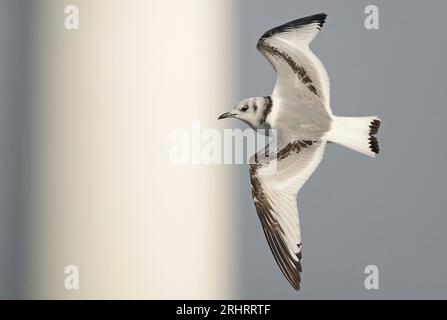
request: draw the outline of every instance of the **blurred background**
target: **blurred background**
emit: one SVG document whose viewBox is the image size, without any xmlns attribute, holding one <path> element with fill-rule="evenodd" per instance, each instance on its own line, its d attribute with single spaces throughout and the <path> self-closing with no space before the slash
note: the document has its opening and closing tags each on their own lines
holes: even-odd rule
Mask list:
<svg viewBox="0 0 447 320">
<path fill-rule="evenodd" d="M 224 299 L 338 299 L 447 298 L 446 216 L 444 197 L 446 186 L 444 122 L 447 115 L 445 81 L 447 68 L 443 60 L 447 53 L 443 22 L 446 3 L 439 1 L 348 1 L 246 0 L 242 1 L 48 0 L 0 0 L 0 298 L 25 298 Z M 319 12 L 327 12 L 328 20 L 311 47 L 325 65 L 331 79 L 331 106 L 336 115 L 353 116 L 380 115 L 384 122 L 379 135 L 382 156 L 374 160 L 338 146 L 329 145 L 323 163 L 301 191 L 298 198 L 303 240 L 302 291 L 295 293 L 280 272 L 264 238 L 251 197 L 247 165 L 174 165 L 168 160 L 172 142 L 169 135 L 177 128 L 191 133 L 193 122 L 199 121 L 202 129 L 247 128 L 243 123 L 217 121 L 217 117 L 243 98 L 270 94 L 276 78 L 271 66 L 254 47 L 262 32 L 285 22 Z M 379 290 L 364 289 L 364 268 L 375 264 L 381 273 Z M 365 29 L 365 8 L 372 3 L 379 8 L 379 30 Z M 64 24 L 68 4 L 79 8 L 79 30 L 67 30 Z M 67 290 L 65 286 L 67 264 L 79 267 L 79 289 Z"/>
</svg>

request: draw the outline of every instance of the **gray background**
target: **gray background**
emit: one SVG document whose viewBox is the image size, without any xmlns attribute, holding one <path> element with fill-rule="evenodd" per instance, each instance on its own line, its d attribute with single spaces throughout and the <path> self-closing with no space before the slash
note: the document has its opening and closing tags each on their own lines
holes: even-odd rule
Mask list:
<svg viewBox="0 0 447 320">
<path fill-rule="evenodd" d="M 447 298 L 446 251 L 447 235 L 444 231 L 447 221 L 444 198 L 446 187 L 444 124 L 447 113 L 445 104 L 447 92 L 445 82 L 447 68 L 444 62 L 447 52 L 444 21 L 447 4 L 443 1 L 353 1 L 243 0 L 235 3 L 237 51 L 233 53 L 237 61 L 234 75 L 237 91 L 235 101 L 249 96 L 268 95 L 274 86 L 275 76 L 269 64 L 255 49 L 256 41 L 263 32 L 282 23 L 311 14 L 325 11 L 328 15 L 327 23 L 311 46 L 326 66 L 331 80 L 331 104 L 335 114 L 347 116 L 380 115 L 384 121 L 379 136 L 382 154 L 378 159 L 372 159 L 339 146 L 328 145 L 323 163 L 299 194 L 299 203 L 303 242 L 303 275 L 302 290 L 298 293 L 292 290 L 275 263 L 262 233 L 251 198 L 247 166 L 234 166 L 240 188 L 234 192 L 241 207 L 235 218 L 239 229 L 239 298 L 292 299 L 321 298 Z M 29 92 L 30 67 L 27 63 L 32 38 L 31 17 L 32 10 L 31 1 L 0 0 L 0 298 L 23 297 L 25 253 L 23 246 L 26 238 L 26 144 L 27 116 L 31 103 L 23 92 Z M 370 31 L 363 29 L 364 9 L 367 4 L 377 4 L 380 10 L 380 31 Z M 368 291 L 363 288 L 365 265 L 376 264 L 380 270 L 380 290 Z"/>
<path fill-rule="evenodd" d="M 0 0 L 0 299 L 9 298 L 17 298 L 22 296 L 25 276 L 24 271 L 26 233 L 25 203 L 26 195 L 26 187 L 27 131 L 27 120 L 29 101 L 29 96 L 25 93 L 29 92 L 29 72 L 28 57 L 31 45 L 30 27 L 32 6 L 25 0 Z"/>
<path fill-rule="evenodd" d="M 275 79 L 271 66 L 255 49 L 256 41 L 262 33 L 270 28 L 294 19 L 319 12 L 327 12 L 327 23 L 312 44 L 312 48 L 327 68 L 331 81 L 331 105 L 335 115 L 352 116 L 380 115 L 383 121 L 379 136 L 382 155 L 377 160 L 335 145 L 328 145 L 324 159 L 319 168 L 298 195 L 302 230 L 303 252 L 302 290 L 298 293 L 293 291 L 279 270 L 268 248 L 252 203 L 247 170 L 239 167 L 240 180 L 238 221 L 240 232 L 240 298 L 292 299 L 315 298 L 350 298 L 365 299 L 388 298 L 447 298 L 447 281 L 446 232 L 447 218 L 445 201 L 446 177 L 445 163 L 447 154 L 444 133 L 447 112 L 446 67 L 444 60 L 447 55 L 444 20 L 447 7 L 445 1 L 308 1 L 286 0 L 278 1 L 252 0 L 238 2 L 238 73 L 239 85 L 238 98 L 271 94 Z M 364 267 L 370 264 L 378 265 L 380 272 L 380 289 L 375 291 L 364 290 Z M 364 29 L 364 8 L 369 4 L 378 5 L 380 12 L 380 30 L 371 31 Z"/>
</svg>

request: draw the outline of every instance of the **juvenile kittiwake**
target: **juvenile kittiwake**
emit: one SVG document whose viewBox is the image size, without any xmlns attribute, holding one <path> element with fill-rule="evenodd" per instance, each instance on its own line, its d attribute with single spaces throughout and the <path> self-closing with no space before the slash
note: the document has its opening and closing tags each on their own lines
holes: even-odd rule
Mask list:
<svg viewBox="0 0 447 320">
<path fill-rule="evenodd" d="M 325 147 L 328 142 L 336 143 L 373 157 L 379 155 L 379 147 L 376 135 L 382 121 L 377 116 L 363 117 L 341 117 L 333 115 L 330 106 L 330 88 L 328 75 L 323 65 L 310 49 L 309 44 L 315 37 L 325 22 L 326 14 L 322 13 L 292 21 L 272 29 L 263 34 L 257 44 L 257 48 L 272 65 L 277 74 L 277 80 L 272 95 L 265 97 L 255 97 L 242 100 L 231 111 L 221 115 L 218 119 L 229 118 L 240 119 L 254 129 L 277 129 L 276 150 L 269 150 L 276 156 L 268 161 L 275 161 L 276 171 L 271 174 L 263 174 L 262 170 L 266 167 L 267 162 L 266 157 L 261 158 L 259 151 L 250 161 L 250 175 L 252 191 L 255 206 L 270 248 L 282 272 L 295 290 L 299 290 L 301 281 L 301 242 L 300 227 L 296 197 L 299 190 L 315 170 L 323 158 Z"/>
</svg>

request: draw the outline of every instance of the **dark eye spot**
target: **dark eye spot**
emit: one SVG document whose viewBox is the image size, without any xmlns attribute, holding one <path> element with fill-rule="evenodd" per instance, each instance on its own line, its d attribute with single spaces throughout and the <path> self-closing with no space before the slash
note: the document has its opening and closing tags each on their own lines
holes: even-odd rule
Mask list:
<svg viewBox="0 0 447 320">
<path fill-rule="evenodd" d="M 248 106 L 245 106 L 241 108 L 242 113 L 243 112 L 245 112 L 250 108 Z"/>
</svg>

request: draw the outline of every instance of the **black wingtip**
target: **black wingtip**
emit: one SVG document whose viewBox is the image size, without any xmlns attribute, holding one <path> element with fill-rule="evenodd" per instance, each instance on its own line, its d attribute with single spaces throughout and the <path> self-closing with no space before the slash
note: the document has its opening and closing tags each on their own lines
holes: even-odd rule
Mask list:
<svg viewBox="0 0 447 320">
<path fill-rule="evenodd" d="M 321 28 L 324 24 L 328 15 L 325 13 L 318 13 L 320 14 L 316 14 L 309 16 L 297 19 L 282 25 L 283 27 L 287 28 L 287 26 L 290 28 L 297 28 L 313 23 L 318 23 L 319 27 Z M 277 28 L 281 28 L 281 25 L 280 27 Z"/>
<path fill-rule="evenodd" d="M 327 15 L 326 13 L 318 13 L 320 14 L 316 14 L 291 21 L 274 28 L 264 33 L 261 39 L 266 38 L 272 37 L 276 34 L 284 32 L 291 29 L 296 29 L 312 23 L 318 23 L 318 28 L 321 29 L 326 21 Z"/>
<path fill-rule="evenodd" d="M 326 21 L 327 15 L 326 13 L 318 13 L 320 14 L 316 14 L 308 18 L 313 18 L 313 22 L 318 22 L 320 29 L 321 29 Z"/>
</svg>

